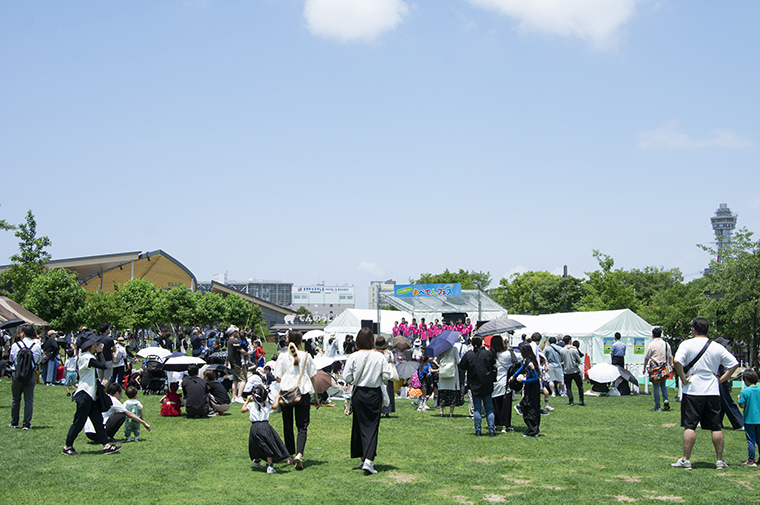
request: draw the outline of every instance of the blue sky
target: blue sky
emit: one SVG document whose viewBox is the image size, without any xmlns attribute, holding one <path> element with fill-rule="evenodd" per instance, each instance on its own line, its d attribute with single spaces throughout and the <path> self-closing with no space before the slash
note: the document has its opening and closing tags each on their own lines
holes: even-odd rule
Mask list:
<svg viewBox="0 0 760 505">
<path fill-rule="evenodd" d="M 230 278 L 355 285 L 359 307 L 366 306 L 368 281 L 392 278 L 401 283 L 424 272 L 463 269 L 489 271 L 495 280 L 524 269 L 557 272 L 566 264 L 574 276 L 596 269 L 593 248 L 612 256 L 620 268 L 677 267 L 691 280 L 710 260 L 695 244 L 712 241 L 709 218 L 722 202 L 739 214 L 739 225 L 760 233 L 760 3 L 750 0 L 723 2 L 667 0 L 300 0 L 156 2 L 3 2 L 0 6 L 0 165 L 3 175 L 0 217 L 18 224 L 30 208 L 38 220 L 38 232 L 51 238 L 54 259 L 163 248 L 205 281 L 225 270 Z M 0 258 L 7 258 L 18 249 L 15 236 L 0 233 Z"/>
</svg>

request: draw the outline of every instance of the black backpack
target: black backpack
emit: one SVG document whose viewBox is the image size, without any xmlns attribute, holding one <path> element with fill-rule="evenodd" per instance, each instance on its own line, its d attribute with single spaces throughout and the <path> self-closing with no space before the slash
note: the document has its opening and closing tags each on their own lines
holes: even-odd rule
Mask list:
<svg viewBox="0 0 760 505">
<path fill-rule="evenodd" d="M 35 367 L 33 357 L 33 352 L 21 341 L 19 341 L 19 350 L 16 355 L 15 360 L 15 365 L 13 377 L 17 380 L 23 382 L 29 382 L 35 376 Z"/>
</svg>

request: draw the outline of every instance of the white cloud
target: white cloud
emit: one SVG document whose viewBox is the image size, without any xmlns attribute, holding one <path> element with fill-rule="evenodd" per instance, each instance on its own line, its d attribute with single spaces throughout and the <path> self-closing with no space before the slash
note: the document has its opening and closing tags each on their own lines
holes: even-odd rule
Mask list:
<svg viewBox="0 0 760 505">
<path fill-rule="evenodd" d="M 304 15 L 308 28 L 312 34 L 344 42 L 369 42 L 376 39 L 385 32 L 393 29 L 400 24 L 409 12 L 409 6 L 402 0 L 306 0 L 304 8 Z"/>
<path fill-rule="evenodd" d="M 698 139 L 680 131 L 678 121 L 672 120 L 667 122 L 662 126 L 653 130 L 644 130 L 638 134 L 638 148 L 647 149 L 651 147 L 662 147 L 680 149 L 692 149 L 706 147 L 740 148 L 752 146 L 756 143 L 745 137 L 738 135 L 729 129 L 721 129 L 713 130 L 711 138 Z"/>
<path fill-rule="evenodd" d="M 362 261 L 357 268 L 358 271 L 370 274 L 374 276 L 379 277 L 383 276 L 383 270 L 378 263 L 372 262 Z"/>
<path fill-rule="evenodd" d="M 514 274 L 519 273 L 523 273 L 527 272 L 527 268 L 522 265 L 518 265 L 508 270 L 503 277 L 508 279 Z"/>
<path fill-rule="evenodd" d="M 521 30 L 542 32 L 565 36 L 572 36 L 591 41 L 596 48 L 605 49 L 615 44 L 618 31 L 634 14 L 636 5 L 640 0 L 467 0 L 470 4 L 503 14 L 519 20 Z"/>
</svg>

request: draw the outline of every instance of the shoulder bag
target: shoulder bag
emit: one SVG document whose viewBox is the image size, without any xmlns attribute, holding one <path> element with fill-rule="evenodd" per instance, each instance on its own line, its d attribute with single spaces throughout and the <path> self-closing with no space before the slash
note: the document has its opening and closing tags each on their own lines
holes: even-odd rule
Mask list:
<svg viewBox="0 0 760 505">
<path fill-rule="evenodd" d="M 305 353 L 305 358 L 301 368 L 302 368 L 298 381 L 295 387 L 288 390 L 280 392 L 280 401 L 282 405 L 287 406 L 292 406 L 298 404 L 302 398 L 302 394 L 299 387 L 305 370 L 309 355 L 308 353 Z"/>
<path fill-rule="evenodd" d="M 344 406 L 344 414 L 348 416 L 352 414 L 353 410 L 352 404 L 352 400 L 353 394 L 349 398 L 345 399 Z M 369 353 L 363 364 L 358 376 L 354 380 L 353 384 L 358 384 L 364 369 L 369 358 Z"/>
<path fill-rule="evenodd" d="M 104 387 L 100 381 L 96 379 L 96 402 L 101 412 L 105 412 L 109 410 L 112 406 L 112 402 Z"/>
</svg>

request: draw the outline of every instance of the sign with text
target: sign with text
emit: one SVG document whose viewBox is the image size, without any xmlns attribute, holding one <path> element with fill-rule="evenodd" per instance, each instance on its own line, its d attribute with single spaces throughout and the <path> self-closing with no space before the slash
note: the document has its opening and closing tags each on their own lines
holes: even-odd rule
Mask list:
<svg viewBox="0 0 760 505">
<path fill-rule="evenodd" d="M 461 283 L 450 283 L 446 284 L 432 284 L 410 285 L 395 285 L 394 297 L 429 297 L 452 296 L 461 296 Z"/>
</svg>

